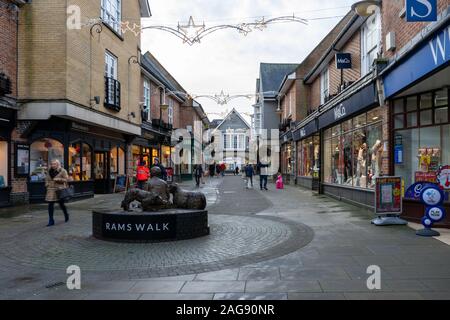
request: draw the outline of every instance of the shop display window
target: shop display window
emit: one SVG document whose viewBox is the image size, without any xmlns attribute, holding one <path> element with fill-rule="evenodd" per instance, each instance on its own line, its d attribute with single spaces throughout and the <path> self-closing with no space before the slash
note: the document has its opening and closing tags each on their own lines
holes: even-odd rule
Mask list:
<svg viewBox="0 0 450 320">
<path fill-rule="evenodd" d="M 383 123 L 386 123 L 385 114 L 381 108 L 377 108 L 344 122 L 325 131 L 324 136 L 324 182 L 352 187 L 365 188 L 373 189 L 375 184 L 375 178 L 383 175 L 382 161 L 386 147 L 383 138 Z"/>
<path fill-rule="evenodd" d="M 8 143 L 5 141 L 0 141 L 0 189 L 2 188 L 6 188 L 8 185 Z"/>
<path fill-rule="evenodd" d="M 304 177 L 312 177 L 319 178 L 320 158 L 320 140 L 319 136 L 315 136 L 303 140 L 298 143 L 298 175 Z"/>
<path fill-rule="evenodd" d="M 116 176 L 125 175 L 125 153 L 123 149 L 119 147 L 116 147 L 111 149 L 110 156 L 110 169 L 111 179 L 115 179 Z"/>
<path fill-rule="evenodd" d="M 64 168 L 64 147 L 59 141 L 52 139 L 42 139 L 36 141 L 31 144 L 30 149 L 30 178 L 31 182 L 40 182 L 45 180 L 47 170 L 49 167 L 52 160 L 58 160 Z"/>
<path fill-rule="evenodd" d="M 87 181 L 91 180 L 92 174 L 92 165 L 91 167 L 92 159 L 92 152 L 90 146 L 86 144 L 79 143 L 75 143 L 70 146 L 68 150 L 69 154 L 68 161 L 68 171 L 69 177 L 71 181 Z"/>
<path fill-rule="evenodd" d="M 395 174 L 403 177 L 405 181 L 405 186 L 408 187 L 416 182 L 436 182 L 436 173 L 441 165 L 450 165 L 450 121 L 448 107 L 448 89 L 443 89 L 409 97 L 397 99 L 393 102 L 394 118 L 400 117 L 404 115 L 403 110 L 396 108 L 396 105 L 404 104 L 408 105 L 407 112 L 408 117 L 419 114 L 419 121 L 414 127 L 412 124 L 407 126 L 395 126 L 395 140 L 400 142 L 395 147 L 397 151 L 402 153 L 400 158 L 396 154 L 394 167 L 395 169 Z"/>
</svg>

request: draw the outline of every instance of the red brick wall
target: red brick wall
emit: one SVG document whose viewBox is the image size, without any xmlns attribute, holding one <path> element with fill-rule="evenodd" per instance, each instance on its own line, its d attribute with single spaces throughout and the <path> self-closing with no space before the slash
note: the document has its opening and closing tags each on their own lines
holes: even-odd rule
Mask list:
<svg viewBox="0 0 450 320">
<path fill-rule="evenodd" d="M 400 18 L 399 15 L 404 7 L 405 0 L 390 0 L 388 1 L 383 1 L 382 14 L 382 39 L 384 45 L 386 36 L 388 32 L 394 32 L 396 37 L 396 50 L 400 49 L 406 45 L 413 38 L 429 23 L 412 23 L 406 22 L 406 17 Z M 440 13 L 450 5 L 449 0 L 438 0 L 438 12 Z M 394 57 L 395 52 L 385 51 L 385 56 L 389 58 Z"/>
<path fill-rule="evenodd" d="M 321 104 L 321 93 L 320 76 L 314 80 L 310 87 L 309 100 L 309 105 L 312 110 L 314 110 L 318 108 Z"/>
<path fill-rule="evenodd" d="M 12 3 L 8 0 L 0 0 L 0 71 L 6 74 L 10 78 L 12 86 L 12 96 L 17 96 L 17 29 L 16 14 L 6 8 L 7 5 Z"/>
<path fill-rule="evenodd" d="M 352 59 L 352 69 L 344 70 L 344 82 L 353 81 L 357 81 L 361 76 L 361 56 L 360 52 L 361 44 L 361 34 L 359 29 L 346 44 L 342 50 L 343 53 L 351 53 Z M 341 83 L 341 71 L 336 68 L 336 62 L 334 58 L 333 58 L 329 65 L 329 71 L 330 95 L 338 94 L 338 89 Z"/>
</svg>

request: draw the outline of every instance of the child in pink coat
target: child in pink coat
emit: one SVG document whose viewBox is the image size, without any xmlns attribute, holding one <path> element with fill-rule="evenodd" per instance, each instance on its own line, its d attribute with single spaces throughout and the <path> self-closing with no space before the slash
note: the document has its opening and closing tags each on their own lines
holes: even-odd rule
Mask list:
<svg viewBox="0 0 450 320">
<path fill-rule="evenodd" d="M 276 188 L 280 190 L 284 189 L 284 187 L 283 178 L 281 173 L 278 173 L 278 176 L 276 182 Z"/>
</svg>

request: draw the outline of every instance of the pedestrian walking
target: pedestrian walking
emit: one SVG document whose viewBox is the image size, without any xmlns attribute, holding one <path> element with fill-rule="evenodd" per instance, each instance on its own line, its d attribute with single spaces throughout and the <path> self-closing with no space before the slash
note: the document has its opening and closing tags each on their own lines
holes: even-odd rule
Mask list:
<svg viewBox="0 0 450 320">
<path fill-rule="evenodd" d="M 279 190 L 285 189 L 284 188 L 283 178 L 281 172 L 279 172 L 277 177 L 276 184 L 276 188 Z"/>
<path fill-rule="evenodd" d="M 268 190 L 267 186 L 268 178 L 268 171 L 269 165 L 260 161 L 258 164 L 258 169 L 260 173 L 260 189 L 263 190 L 263 189 L 267 191 Z"/>
<path fill-rule="evenodd" d="M 49 218 L 48 227 L 55 225 L 54 216 L 54 206 L 57 201 L 60 207 L 64 214 L 65 222 L 69 222 L 69 216 L 68 211 L 64 203 L 64 199 L 58 199 L 58 191 L 63 190 L 68 188 L 68 179 L 69 177 L 67 171 L 63 168 L 58 160 L 51 160 L 51 167 L 46 176 L 45 184 L 46 190 L 46 197 L 45 199 L 48 204 L 48 212 Z"/>
<path fill-rule="evenodd" d="M 200 184 L 204 173 L 202 165 L 197 164 L 194 169 L 194 174 L 196 183 L 196 187 L 200 187 Z"/>
<path fill-rule="evenodd" d="M 241 169 L 237 166 L 235 170 L 235 175 L 239 175 L 240 170 Z"/>
<path fill-rule="evenodd" d="M 139 189 L 143 190 L 144 188 L 145 183 L 147 182 L 150 176 L 150 171 L 145 161 L 141 161 L 137 169 L 136 177 L 138 186 Z"/>
<path fill-rule="evenodd" d="M 248 189 L 253 188 L 253 182 L 254 170 L 252 165 L 248 164 L 247 164 L 244 170 L 245 171 L 245 175 L 248 181 L 247 182 L 247 187 Z"/>
<path fill-rule="evenodd" d="M 154 161 L 154 162 L 151 168 L 155 167 L 159 167 L 161 171 L 161 175 L 160 179 L 167 181 L 167 173 L 165 167 L 160 163 L 159 158 L 155 158 Z"/>
</svg>

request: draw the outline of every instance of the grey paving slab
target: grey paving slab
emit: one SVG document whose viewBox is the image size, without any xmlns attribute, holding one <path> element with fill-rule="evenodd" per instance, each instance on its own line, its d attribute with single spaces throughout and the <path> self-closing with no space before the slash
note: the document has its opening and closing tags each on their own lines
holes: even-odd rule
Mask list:
<svg viewBox="0 0 450 320">
<path fill-rule="evenodd" d="M 450 280 L 450 267 L 443 265 L 407 265 L 403 266 L 387 266 L 384 268 L 389 275 L 394 279 L 441 279 L 444 281 Z"/>
<path fill-rule="evenodd" d="M 219 293 L 214 295 L 214 300 L 235 300 L 233 301 L 240 300 L 287 300 L 288 297 L 287 294 L 281 293 L 266 293 L 256 294 L 244 293 L 246 294 L 240 293 Z"/>
<path fill-rule="evenodd" d="M 344 293 L 345 298 L 348 300 L 390 300 L 388 301 L 395 300 L 422 300 L 424 299 L 422 295 L 418 293 L 414 292 L 409 292 L 395 293 L 391 292 L 373 293 L 364 293 L 358 292 L 360 293 Z"/>
<path fill-rule="evenodd" d="M 367 279 L 361 280 L 320 280 L 320 285 L 324 292 L 368 292 L 370 291 L 367 286 Z M 381 291 L 389 291 L 391 290 L 384 286 L 382 282 L 381 287 Z"/>
<path fill-rule="evenodd" d="M 139 299 L 140 300 L 212 300 L 214 295 L 212 294 L 160 294 L 157 293 L 153 294 L 142 294 Z"/>
<path fill-rule="evenodd" d="M 450 291 L 450 279 L 424 279 L 420 281 L 428 288 L 434 291 Z"/>
<path fill-rule="evenodd" d="M 199 281 L 206 281 L 210 280 L 214 281 L 237 280 L 238 280 L 239 269 L 227 269 L 229 270 L 224 270 L 213 272 L 204 273 L 198 274 L 195 276 L 194 280 Z"/>
<path fill-rule="evenodd" d="M 187 282 L 182 289 L 180 293 L 217 293 L 238 292 L 244 292 L 245 288 L 245 281 L 193 281 L 191 282 Z"/>
<path fill-rule="evenodd" d="M 141 281 L 193 281 L 196 276 L 196 274 L 191 274 L 189 275 L 184 275 L 169 277 L 159 277 L 143 279 L 141 278 L 136 279 L 134 280 L 138 282 Z"/>
<path fill-rule="evenodd" d="M 414 292 L 429 291 L 429 287 L 423 284 L 423 282 L 419 280 L 413 280 L 409 279 L 411 280 L 382 280 L 382 286 L 384 286 L 390 290 L 397 292 L 399 291 Z"/>
<path fill-rule="evenodd" d="M 152 280 L 148 281 L 140 281 L 135 284 L 129 291 L 131 293 L 178 293 L 181 289 L 185 283 L 184 281 L 161 281 Z"/>
<path fill-rule="evenodd" d="M 450 300 L 450 290 L 448 291 L 434 291 L 420 292 L 420 295 L 426 300 Z"/>
<path fill-rule="evenodd" d="M 355 266 L 344 266 L 343 268 L 349 277 L 353 280 L 362 280 L 362 279 L 366 280 L 371 275 L 367 273 L 368 266 L 366 265 L 362 266 L 358 265 L 353 265 Z M 379 267 L 381 268 L 381 272 L 380 276 L 382 281 L 391 279 L 393 278 L 391 274 L 384 268 L 386 267 Z"/>
<path fill-rule="evenodd" d="M 341 293 L 288 293 L 288 300 L 346 300 L 345 296 Z"/>
<path fill-rule="evenodd" d="M 315 268 L 309 267 L 294 268 L 290 267 L 280 267 L 281 279 L 284 280 L 310 280 L 333 279 L 351 279 L 343 268 L 338 266 L 332 267 L 321 267 L 323 266 Z"/>
<path fill-rule="evenodd" d="M 397 257 L 399 256 L 385 255 L 367 255 L 365 256 L 353 256 L 353 259 L 356 260 L 359 265 L 367 267 L 371 265 L 376 265 L 381 267 L 388 266 L 400 266 L 405 264 Z"/>
<path fill-rule="evenodd" d="M 245 290 L 246 293 L 253 293 L 257 292 L 264 293 L 271 293 L 276 292 L 280 293 L 299 292 L 322 292 L 322 290 L 318 282 L 318 281 L 281 281 L 247 281 L 247 284 Z"/>
<path fill-rule="evenodd" d="M 124 293 L 129 291 L 136 283 L 136 281 L 113 281 L 89 282 L 86 283 L 85 281 L 81 283 L 81 290 L 92 292 L 90 291 L 103 292 L 122 292 Z"/>
<path fill-rule="evenodd" d="M 243 267 L 245 268 L 240 268 L 239 273 L 239 280 L 280 280 L 280 272 L 279 268 L 275 267 L 255 268 L 249 268 Z"/>
<path fill-rule="evenodd" d="M 141 294 L 121 293 L 100 293 L 96 292 L 98 293 L 92 293 L 85 296 L 84 300 L 137 300 L 140 298 Z"/>
</svg>

